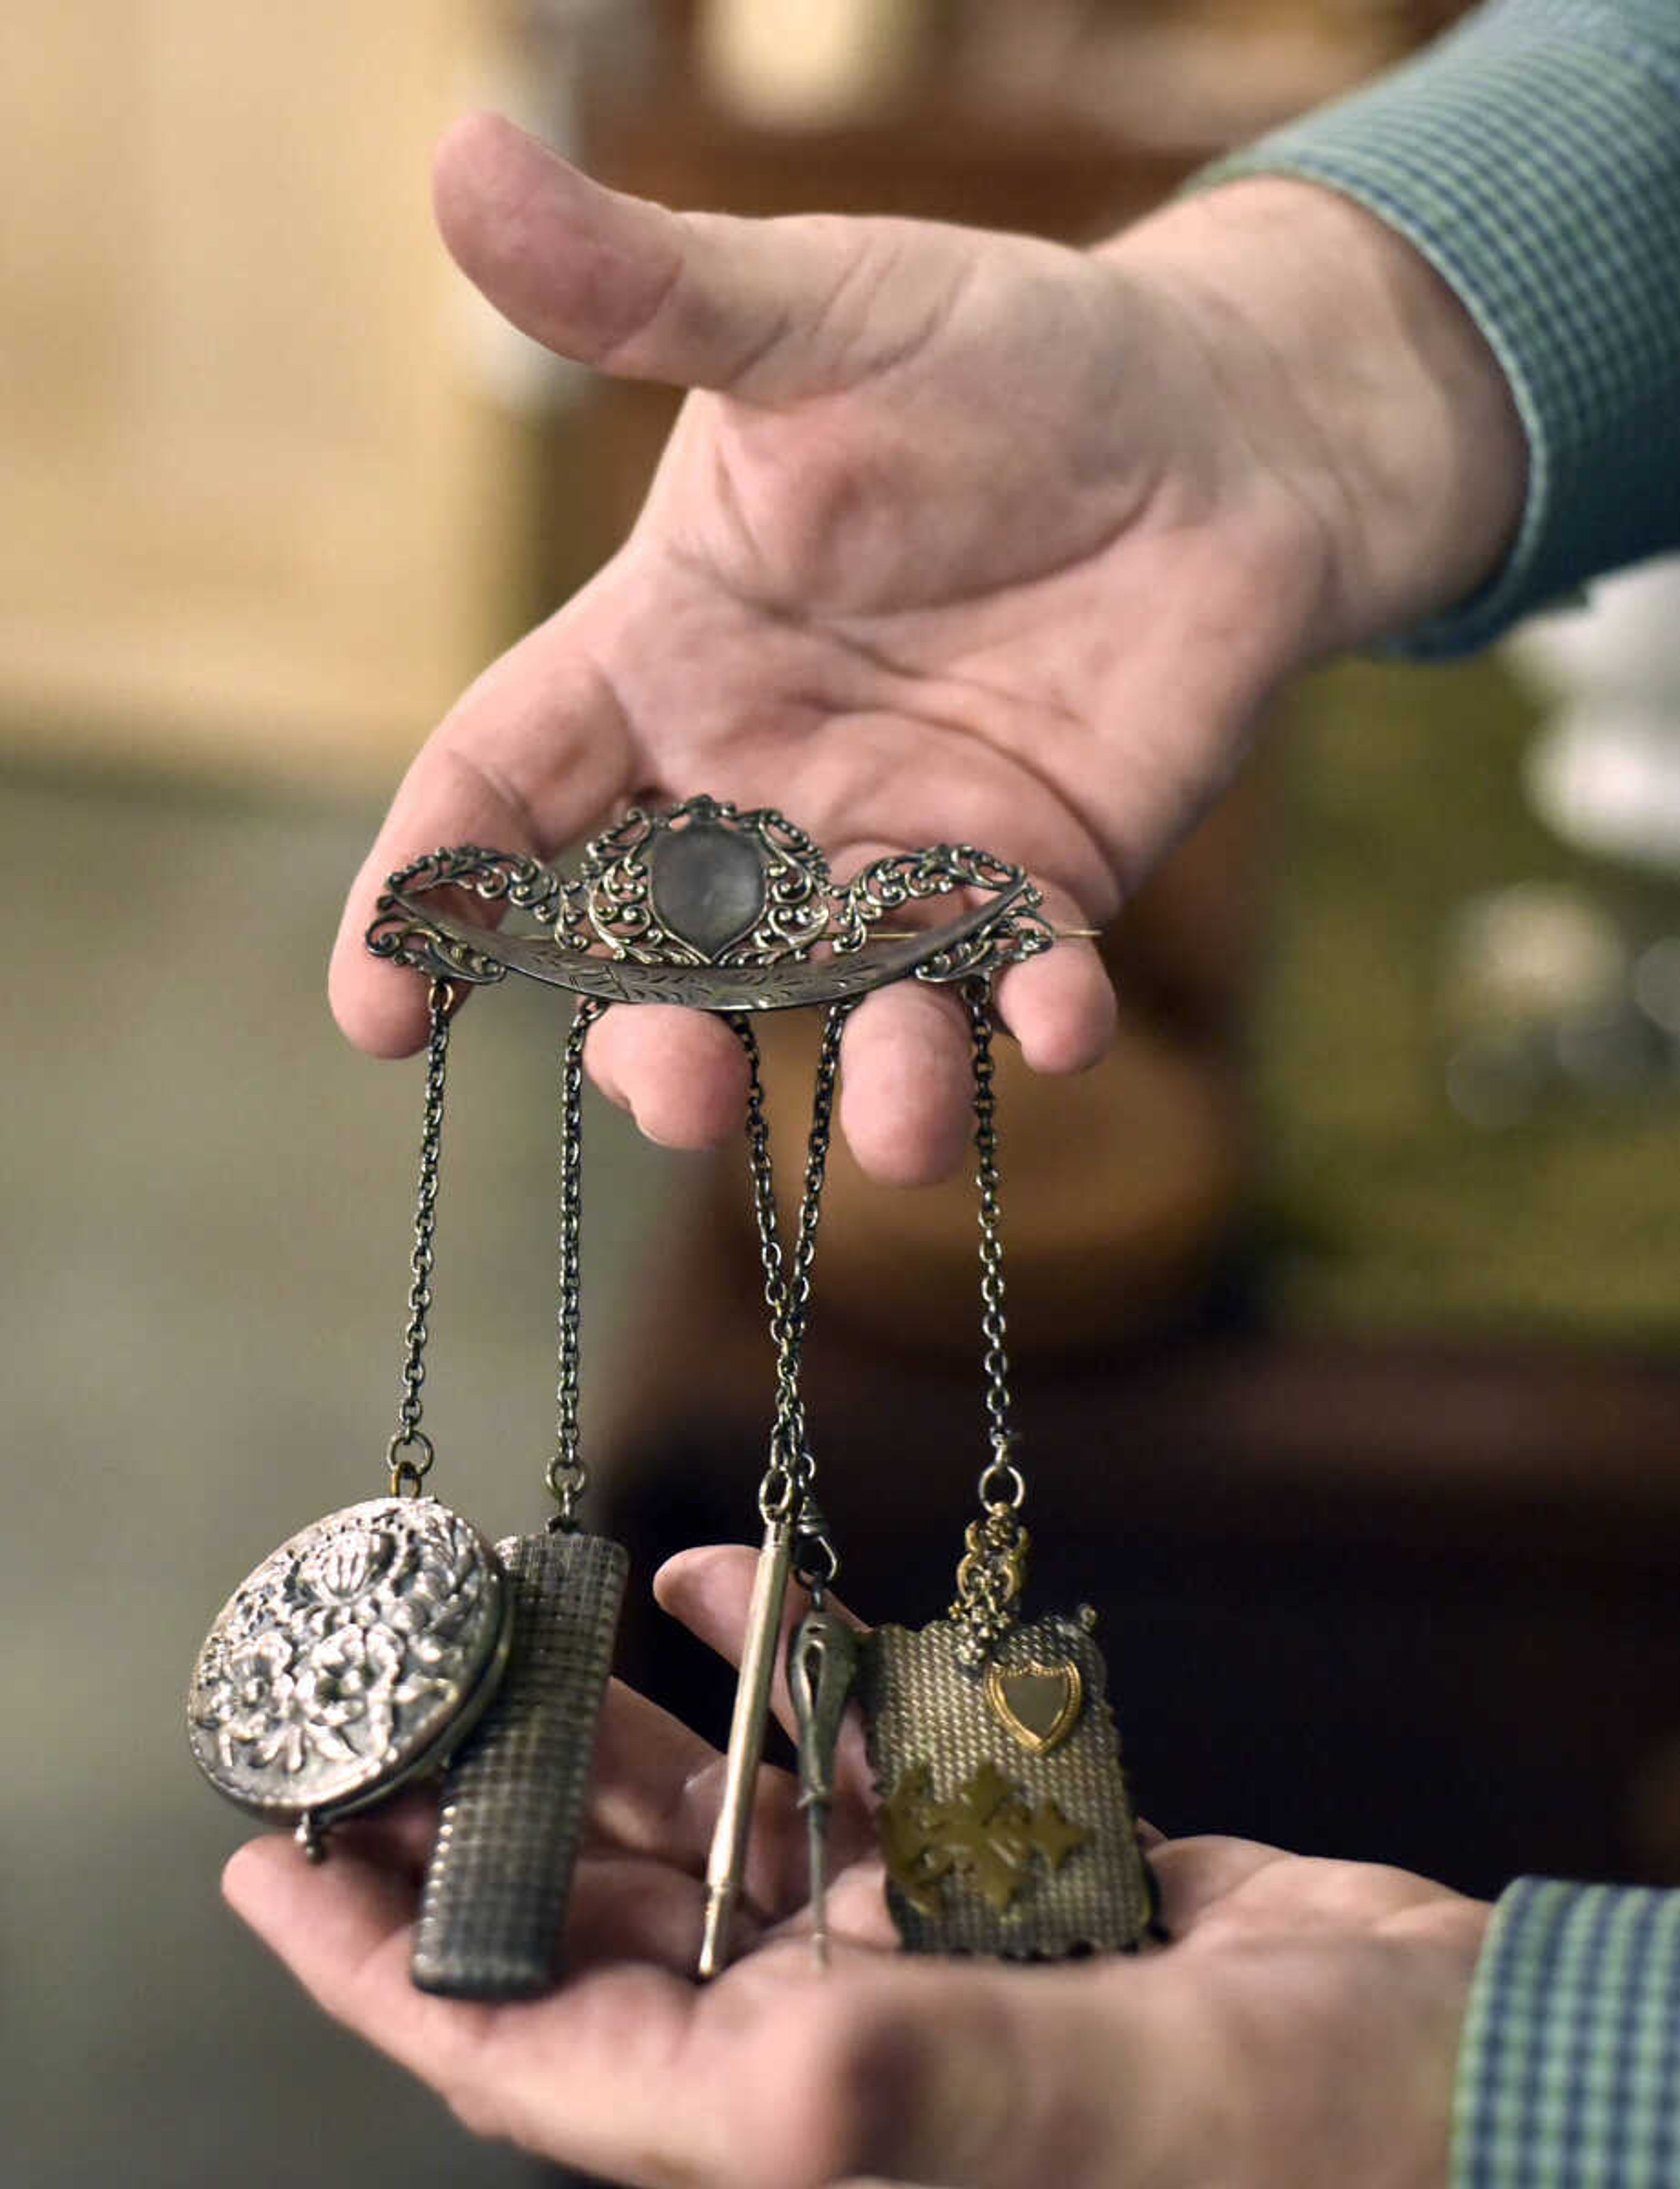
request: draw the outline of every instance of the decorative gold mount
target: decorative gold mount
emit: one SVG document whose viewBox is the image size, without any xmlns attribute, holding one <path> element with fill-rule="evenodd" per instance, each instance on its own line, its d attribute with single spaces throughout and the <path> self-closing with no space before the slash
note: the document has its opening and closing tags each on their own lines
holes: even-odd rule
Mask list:
<svg viewBox="0 0 1680 2189">
<path fill-rule="evenodd" d="M 1049 1666 L 1034 1660 L 1020 1666 L 1004 1667 L 993 1658 L 986 1666 L 983 1681 L 985 1698 L 997 1719 L 1016 1742 L 1031 1754 L 1045 1756 L 1058 1748 L 1077 1723 L 1083 1701 L 1083 1684 L 1078 1666 L 1069 1660 Z"/>
<path fill-rule="evenodd" d="M 1087 1830 L 1066 1818 L 1054 1801 L 1045 1800 L 1031 1808 L 1024 1794 L 989 1762 L 982 1762 L 952 1800 L 942 1802 L 932 1795 L 931 1768 L 924 1762 L 909 1766 L 883 1803 L 878 1820 L 880 1842 L 889 1876 L 922 1915 L 937 1915 L 944 1881 L 948 1878 L 981 1897 L 999 1915 L 1008 1910 L 1028 1881 L 1036 1856 L 1053 1872 L 1090 1837 Z"/>
</svg>

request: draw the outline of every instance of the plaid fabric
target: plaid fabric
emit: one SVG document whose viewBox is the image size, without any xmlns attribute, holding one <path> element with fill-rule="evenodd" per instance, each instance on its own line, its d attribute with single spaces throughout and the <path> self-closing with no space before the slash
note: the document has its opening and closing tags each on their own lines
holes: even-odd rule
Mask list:
<svg viewBox="0 0 1680 2189">
<path fill-rule="evenodd" d="M 1471 602 L 1407 634 L 1402 650 L 1423 656 L 1462 653 L 1491 642 L 1522 615 L 1595 575 L 1680 542 L 1680 0 L 1496 0 L 1409 64 L 1203 172 L 1194 186 L 1259 173 L 1286 173 L 1323 184 L 1353 197 L 1408 238 L 1459 295 L 1507 374 L 1530 446 L 1529 493 L 1519 539 L 1505 568 Z"/>
<path fill-rule="evenodd" d="M 1478 1967 L 1459 2063 L 1452 2189 L 1672 2189 L 1680 2180 L 1680 1893 L 1523 1879 L 1501 1897 Z"/>
</svg>

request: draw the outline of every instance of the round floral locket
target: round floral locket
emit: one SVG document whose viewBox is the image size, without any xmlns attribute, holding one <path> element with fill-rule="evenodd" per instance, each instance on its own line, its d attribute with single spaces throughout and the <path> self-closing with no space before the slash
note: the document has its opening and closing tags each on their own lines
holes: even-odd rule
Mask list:
<svg viewBox="0 0 1680 2189">
<path fill-rule="evenodd" d="M 482 1713 L 499 1681 L 508 1652 L 510 1592 L 495 1550 L 470 1524 L 431 1497 L 387 1497 L 354 1505 L 312 1524 L 267 1558 L 237 1590 L 212 1626 L 196 1663 L 188 1699 L 189 1735 L 195 1760 L 219 1793 L 271 1822 L 298 1824 L 308 1844 L 339 1818 L 368 1805 L 443 1761 Z"/>
</svg>

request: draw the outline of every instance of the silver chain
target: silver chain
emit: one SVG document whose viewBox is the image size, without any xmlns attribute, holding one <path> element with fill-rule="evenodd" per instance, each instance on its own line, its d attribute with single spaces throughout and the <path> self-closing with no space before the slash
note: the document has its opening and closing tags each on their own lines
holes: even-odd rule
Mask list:
<svg viewBox="0 0 1680 2189">
<path fill-rule="evenodd" d="M 414 1245 L 410 1258 L 411 1277 L 399 1426 L 387 1447 L 391 1495 L 416 1495 L 436 1457 L 432 1441 L 421 1427 L 429 1312 L 433 1304 L 431 1286 L 448 1047 L 454 995 L 448 981 L 433 981 L 428 997 L 430 1020 Z"/>
<path fill-rule="evenodd" d="M 971 1032 L 983 1357 L 988 1456 L 976 1485 L 982 1514 L 968 1529 L 950 1615 L 959 1626 L 956 1656 L 970 1669 L 977 1669 L 1015 1618 L 1014 1606 L 1023 1583 L 1028 1536 L 1018 1517 L 1027 1495 L 1025 1480 L 1011 1457 L 1015 1440 L 1010 1418 L 991 1007 L 989 983 L 981 979 L 964 982 L 962 992 Z"/>
<path fill-rule="evenodd" d="M 817 1066 L 803 1186 L 791 1256 L 784 1253 L 778 1227 L 758 1043 L 749 1021 L 739 1013 L 727 1017 L 748 1060 L 749 1083 L 746 1127 L 754 1202 L 772 1342 L 777 1351 L 776 1396 L 769 1459 L 758 1493 L 763 1521 L 795 1520 L 800 1541 L 799 1577 L 809 1585 L 833 1580 L 839 1564 L 812 1496 L 815 1463 L 808 1447 L 800 1375 L 812 1267 L 832 1128 L 833 1106 L 841 1036 L 853 1005 L 850 1001 L 832 1005 L 826 1015 Z"/>
<path fill-rule="evenodd" d="M 582 1057 L 586 1032 L 605 1008 L 599 999 L 585 998 L 576 1007 L 563 1053 L 560 1146 L 558 1359 L 555 1451 L 546 1470 L 546 1480 L 557 1506 L 550 1526 L 567 1532 L 577 1527 L 576 1507 L 587 1484 L 587 1471 L 581 1459 L 579 1414 L 581 1295 L 580 1243 L 582 1207 Z"/>
<path fill-rule="evenodd" d="M 991 1457 L 980 1479 L 979 1493 L 982 1504 L 996 1502 L 1000 1495 L 1018 1506 L 1024 1495 L 1024 1485 L 1009 1458 L 1012 1442 L 998 1160 L 995 1079 L 988 989 L 984 982 L 964 984 L 964 998 L 971 1026 L 977 1173 L 985 1405 Z"/>
</svg>

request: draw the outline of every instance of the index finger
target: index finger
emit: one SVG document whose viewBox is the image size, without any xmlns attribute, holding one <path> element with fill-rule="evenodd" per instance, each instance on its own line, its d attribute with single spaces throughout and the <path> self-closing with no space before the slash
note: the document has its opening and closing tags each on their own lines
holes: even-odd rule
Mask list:
<svg viewBox="0 0 1680 2189">
<path fill-rule="evenodd" d="M 331 959 L 328 990 L 338 1024 L 354 1045 L 382 1057 L 407 1055 L 421 1045 L 427 1031 L 427 984 L 410 970 L 373 959 L 364 941 L 389 874 L 441 846 L 469 843 L 545 859 L 585 833 L 632 788 L 635 759 L 627 718 L 589 642 L 600 580 L 529 635 L 478 678 L 411 763 L 348 897 Z"/>
</svg>

